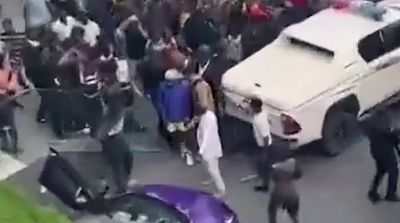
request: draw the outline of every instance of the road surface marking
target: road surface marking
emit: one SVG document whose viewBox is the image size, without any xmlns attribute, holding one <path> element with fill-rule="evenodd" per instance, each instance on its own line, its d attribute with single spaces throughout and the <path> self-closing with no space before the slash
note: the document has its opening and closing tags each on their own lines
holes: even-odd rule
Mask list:
<svg viewBox="0 0 400 223">
<path fill-rule="evenodd" d="M 22 169 L 26 168 L 26 165 L 23 163 L 19 161 L 4 153 L 0 152 L 0 181 L 7 179 L 7 178 L 16 173 L 22 170 Z"/>
</svg>

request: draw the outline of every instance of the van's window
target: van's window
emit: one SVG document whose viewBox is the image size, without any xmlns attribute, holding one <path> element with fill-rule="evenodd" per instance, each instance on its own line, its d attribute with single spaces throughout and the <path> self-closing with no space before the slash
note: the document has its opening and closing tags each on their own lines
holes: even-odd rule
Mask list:
<svg viewBox="0 0 400 223">
<path fill-rule="evenodd" d="M 334 56 L 334 52 L 330 50 L 317 46 L 301 40 L 294 38 L 288 38 L 289 41 L 292 45 L 304 48 L 308 48 L 308 49 L 319 53 L 324 54 L 327 56 L 332 57 Z"/>
<path fill-rule="evenodd" d="M 392 51 L 396 49 L 400 46 L 400 22 L 395 23 L 390 25 L 369 35 L 360 41 L 358 47 L 359 52 L 362 58 L 367 62 L 369 62 L 380 57 L 381 56 Z"/>
</svg>

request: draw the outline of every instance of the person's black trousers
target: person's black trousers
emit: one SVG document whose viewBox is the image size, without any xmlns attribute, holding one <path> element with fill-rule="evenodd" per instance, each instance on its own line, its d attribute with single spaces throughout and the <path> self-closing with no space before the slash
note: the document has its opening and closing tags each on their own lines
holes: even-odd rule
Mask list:
<svg viewBox="0 0 400 223">
<path fill-rule="evenodd" d="M 253 154 L 255 161 L 257 175 L 259 176 L 262 181 L 262 186 L 269 188 L 270 182 L 271 170 L 273 162 L 272 161 L 269 153 L 271 148 L 271 146 L 265 147 L 267 148 L 259 147 L 256 149 L 259 151 L 254 154 Z"/>
<path fill-rule="evenodd" d="M 385 195 L 388 197 L 395 196 L 397 193 L 397 185 L 399 170 L 398 172 L 397 161 L 396 157 L 393 153 L 393 156 L 384 156 L 376 155 L 372 154 L 373 157 L 375 161 L 376 167 L 376 173 L 372 181 L 370 193 L 372 193 L 377 194 L 379 186 L 383 178 L 386 173 L 389 175 L 388 180 L 387 194 Z"/>
<path fill-rule="evenodd" d="M 271 175 L 272 165 L 278 162 L 282 162 L 291 156 L 290 151 L 288 143 L 283 141 L 278 140 L 274 140 L 274 142 L 270 145 L 265 147 L 261 147 L 257 146 L 253 151 L 252 158 L 253 156 L 256 166 L 256 170 L 258 175 L 262 181 L 262 186 L 269 188 Z"/>
<path fill-rule="evenodd" d="M 298 223 L 299 221 L 298 216 L 300 205 L 300 201 L 299 196 L 295 193 L 290 193 L 282 191 L 276 190 L 272 192 L 269 203 L 268 208 L 268 213 L 269 223 L 276 223 L 277 221 L 277 213 L 279 209 L 284 209 L 282 210 L 288 211 L 287 212 L 293 223 Z"/>
<path fill-rule="evenodd" d="M 133 154 L 129 147 L 129 146 L 122 134 L 118 134 L 116 135 L 107 137 L 107 138 L 101 141 L 103 155 L 110 165 L 113 173 L 113 177 L 115 181 L 117 188 L 118 192 L 126 192 L 131 173 L 133 165 Z"/>
<path fill-rule="evenodd" d="M 0 109 L 0 126 L 2 127 L 6 126 L 10 127 L 9 133 L 16 146 L 18 145 L 18 135 L 15 120 L 15 107 L 12 102 L 10 103 L 5 103 L 1 104 Z"/>
<path fill-rule="evenodd" d="M 82 104 L 80 112 L 80 119 L 79 117 L 80 122 L 87 124 L 90 128 L 91 132 L 95 132 L 98 127 L 103 111 L 103 109 L 100 97 L 98 97 L 90 98 L 84 95 L 83 94 L 81 98 L 82 100 Z"/>
<path fill-rule="evenodd" d="M 55 92 L 47 91 L 38 91 L 39 94 L 41 99 L 38 111 L 37 110 L 37 115 L 36 117 L 38 121 L 42 119 L 46 119 L 48 114 L 50 114 L 52 103 L 52 96 L 54 93 Z"/>
<path fill-rule="evenodd" d="M 68 123 L 70 119 L 69 118 L 68 112 L 65 112 L 67 106 L 70 106 L 68 98 L 66 93 L 62 92 L 54 92 L 53 98 L 54 98 L 52 106 L 51 104 L 50 115 L 50 121 L 51 127 L 55 135 L 59 138 L 63 138 L 65 135 L 67 129 Z"/>
</svg>

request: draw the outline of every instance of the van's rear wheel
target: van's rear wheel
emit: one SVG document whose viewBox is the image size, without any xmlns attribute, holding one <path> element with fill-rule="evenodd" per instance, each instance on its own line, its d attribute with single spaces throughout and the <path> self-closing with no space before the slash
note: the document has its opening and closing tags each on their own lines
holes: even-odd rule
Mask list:
<svg viewBox="0 0 400 223">
<path fill-rule="evenodd" d="M 357 122 L 357 118 L 355 114 L 343 111 L 339 109 L 336 109 L 329 112 L 325 120 L 322 132 L 322 139 L 323 149 L 326 154 L 330 156 L 335 156 L 341 153 L 345 149 L 351 146 L 357 140 L 360 133 Z"/>
</svg>

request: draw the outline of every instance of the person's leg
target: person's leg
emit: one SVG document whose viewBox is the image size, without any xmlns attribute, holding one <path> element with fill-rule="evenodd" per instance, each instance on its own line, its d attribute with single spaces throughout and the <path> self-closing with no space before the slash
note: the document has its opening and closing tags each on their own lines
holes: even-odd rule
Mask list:
<svg viewBox="0 0 400 223">
<path fill-rule="evenodd" d="M 130 148 L 123 135 L 120 135 L 119 138 L 121 149 L 123 149 L 124 153 L 124 157 L 123 155 L 124 160 L 123 164 L 124 166 L 126 178 L 127 180 L 125 181 L 128 181 L 131 175 L 132 170 L 134 162 L 134 158 L 133 153 L 130 149 Z"/>
<path fill-rule="evenodd" d="M 254 188 L 255 191 L 266 192 L 269 190 L 270 178 L 271 163 L 267 153 L 267 149 L 265 148 L 259 148 L 259 151 L 255 153 L 256 157 L 255 159 L 256 161 L 256 167 L 257 173 L 261 179 L 261 185 Z"/>
<path fill-rule="evenodd" d="M 89 107 L 87 108 L 86 115 L 87 116 L 86 119 L 88 123 L 90 130 L 91 136 L 93 136 L 97 129 L 103 113 L 103 109 L 100 98 L 99 97 L 95 97 L 97 98 L 89 99 L 88 104 Z"/>
<path fill-rule="evenodd" d="M 297 194 L 288 202 L 289 203 L 285 205 L 288 213 L 293 223 L 299 223 L 299 216 L 298 218 L 299 213 L 300 203 L 298 195 Z"/>
<path fill-rule="evenodd" d="M 125 114 L 124 131 L 127 132 L 131 132 L 133 131 L 138 132 L 142 132 L 146 130 L 146 128 L 138 122 L 135 118 L 135 111 L 134 106 L 130 106 L 126 111 Z"/>
<path fill-rule="evenodd" d="M 44 123 L 46 122 L 46 116 L 48 112 L 49 106 L 49 100 L 48 93 L 43 91 L 39 91 L 40 99 L 41 97 L 39 108 L 37 112 L 36 120 L 39 122 Z"/>
<path fill-rule="evenodd" d="M 106 159 L 109 163 L 110 164 L 113 175 L 114 180 L 117 188 L 117 192 L 125 192 L 127 183 L 126 178 L 126 170 L 124 162 L 124 155 L 125 155 L 121 150 L 120 143 L 118 137 L 118 136 L 114 137 L 110 137 L 102 141 L 102 147 L 103 153 Z"/>
<path fill-rule="evenodd" d="M 219 159 L 217 158 L 206 158 L 205 161 L 208 172 L 210 175 L 217 189 L 218 193 L 218 195 L 223 196 L 225 195 L 226 191 L 226 187 L 220 171 L 219 164 Z"/>
<path fill-rule="evenodd" d="M 387 169 L 389 177 L 388 178 L 388 185 L 386 199 L 392 201 L 398 201 L 400 200 L 397 194 L 398 173 L 399 172 L 398 169 L 396 157 L 392 157 L 394 158 L 387 160 L 387 161 L 389 165 Z"/>
<path fill-rule="evenodd" d="M 278 201 L 280 200 L 273 193 L 270 198 L 269 204 L 268 207 L 268 215 L 269 223 L 276 223 L 277 221 L 277 213 L 279 205 Z"/>
<path fill-rule="evenodd" d="M 386 172 L 384 167 L 382 163 L 379 159 L 375 158 L 376 170 L 376 173 L 372 181 L 370 190 L 368 195 L 369 199 L 373 202 L 380 200 L 380 197 L 378 193 L 378 189 L 383 177 L 384 176 Z"/>
<path fill-rule="evenodd" d="M 18 144 L 18 134 L 16 125 L 15 120 L 15 108 L 11 104 L 5 106 L 10 106 L 10 107 L 5 109 L 5 114 L 6 126 L 7 124 L 9 128 L 9 132 L 12 142 L 12 146 L 15 148 L 6 148 L 12 150 L 11 152 L 17 154 L 21 152 L 23 152 L 23 150 L 19 148 Z"/>
</svg>

